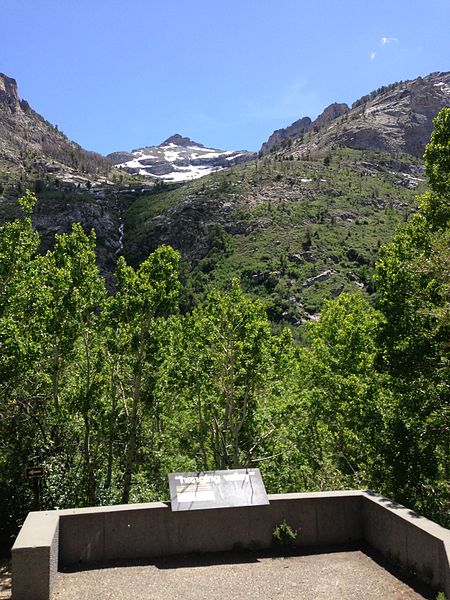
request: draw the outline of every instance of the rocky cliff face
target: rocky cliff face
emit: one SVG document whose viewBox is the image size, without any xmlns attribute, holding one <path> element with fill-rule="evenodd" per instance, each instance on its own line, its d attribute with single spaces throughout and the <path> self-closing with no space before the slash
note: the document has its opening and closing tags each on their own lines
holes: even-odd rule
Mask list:
<svg viewBox="0 0 450 600">
<path fill-rule="evenodd" d="M 179 134 L 174 134 L 159 145 L 136 149 L 131 152 L 117 152 L 107 155 L 109 159 L 118 167 L 133 175 L 139 175 L 170 182 L 185 181 L 191 180 L 246 162 L 255 158 L 257 154 L 245 151 L 225 151 L 212 148 L 207 148 L 203 145 Z"/>
<path fill-rule="evenodd" d="M 339 117 L 346 114 L 350 109 L 346 103 L 337 103 L 335 102 L 328 106 L 317 118 L 312 125 L 312 129 L 316 128 L 320 128 L 329 124 L 330 122 Z"/>
<path fill-rule="evenodd" d="M 0 74 L 0 103 L 8 107 L 10 111 L 14 113 L 20 110 L 20 103 L 17 91 L 17 84 L 15 80 L 6 76 L 7 75 Z"/>
<path fill-rule="evenodd" d="M 335 147 L 346 147 L 364 150 L 373 150 L 385 152 L 404 152 L 416 157 L 421 157 L 433 129 L 433 120 L 441 108 L 450 105 L 450 73 L 435 72 L 426 77 L 384 86 L 356 101 L 350 110 L 346 104 L 335 103 L 326 108 L 316 120 L 308 124 L 308 118 L 304 118 L 285 129 L 275 132 L 261 148 L 263 155 L 270 151 L 288 152 L 295 157 L 314 156 Z M 284 150 L 285 140 L 290 140 L 289 149 Z M 304 124 L 301 130 L 297 124 Z"/>
<path fill-rule="evenodd" d="M 98 154 L 84 150 L 77 144 L 71 141 L 31 108 L 26 100 L 20 100 L 15 80 L 0 73 L 0 175 L 7 173 L 9 179 L 13 173 L 17 177 L 27 179 L 52 179 L 84 185 L 89 181 L 105 180 L 112 167 L 110 162 Z"/>
<path fill-rule="evenodd" d="M 266 142 L 262 144 L 261 150 L 261 154 L 265 155 L 273 149 L 285 145 L 291 141 L 303 136 L 307 132 L 312 131 L 325 125 L 334 119 L 344 114 L 350 110 L 346 103 L 334 103 L 328 106 L 313 122 L 309 117 L 304 117 L 296 121 L 286 128 L 277 130 L 272 134 Z"/>
<path fill-rule="evenodd" d="M 414 156 L 421 157 L 433 129 L 432 121 L 442 107 L 450 106 L 450 73 L 434 73 L 426 77 L 400 83 L 381 91 L 373 97 L 356 103 L 349 116 L 349 122 L 335 137 L 336 141 L 348 147 L 363 149 L 374 149 L 391 152 L 405 152 Z"/>
<path fill-rule="evenodd" d="M 261 151 L 262 154 L 266 154 L 271 151 L 273 147 L 281 146 L 286 141 L 300 137 L 304 132 L 308 131 L 312 122 L 310 117 L 304 117 L 296 121 L 286 128 L 279 129 L 274 131 L 265 143 L 262 144 Z"/>
</svg>

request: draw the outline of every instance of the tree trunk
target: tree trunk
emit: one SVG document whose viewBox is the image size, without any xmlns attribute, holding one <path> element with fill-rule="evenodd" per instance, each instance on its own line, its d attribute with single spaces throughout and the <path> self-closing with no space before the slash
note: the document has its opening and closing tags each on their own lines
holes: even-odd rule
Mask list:
<svg viewBox="0 0 450 600">
<path fill-rule="evenodd" d="M 139 347 L 136 371 L 133 377 L 132 392 L 133 390 L 133 404 L 130 425 L 130 431 L 128 441 L 126 457 L 126 463 L 123 479 L 122 504 L 128 504 L 131 489 L 132 475 L 135 460 L 139 402 L 141 393 L 141 386 L 145 352 L 144 351 L 144 343 L 143 336 L 141 336 Z"/>
<path fill-rule="evenodd" d="M 88 475 L 88 504 L 91 506 L 95 505 L 96 501 L 96 486 L 94 470 L 91 449 L 91 427 L 89 413 L 90 407 L 87 400 L 91 398 L 91 362 L 90 339 L 88 330 L 85 327 L 83 334 L 83 339 L 85 355 L 86 365 L 85 392 L 83 414 L 83 418 L 85 427 L 84 444 L 84 457 Z"/>
<path fill-rule="evenodd" d="M 122 504 L 128 504 L 131 489 L 132 475 L 134 464 L 136 449 L 137 422 L 138 418 L 139 391 L 141 390 L 136 388 L 134 392 L 132 414 L 130 424 L 130 431 L 127 448 L 126 459 L 126 465 L 123 478 Z"/>
<path fill-rule="evenodd" d="M 88 474 L 88 494 L 87 494 L 89 506 L 94 506 L 96 502 L 96 484 L 93 464 L 91 450 L 91 439 L 90 422 L 89 417 L 86 412 L 83 417 L 85 427 L 84 444 L 84 457 Z"/>
<path fill-rule="evenodd" d="M 112 481 L 113 459 L 113 446 L 115 435 L 115 425 L 117 402 L 117 391 L 116 378 L 115 365 L 113 365 L 111 377 L 111 408 L 109 420 L 108 454 L 107 471 L 105 487 L 110 489 Z"/>
</svg>

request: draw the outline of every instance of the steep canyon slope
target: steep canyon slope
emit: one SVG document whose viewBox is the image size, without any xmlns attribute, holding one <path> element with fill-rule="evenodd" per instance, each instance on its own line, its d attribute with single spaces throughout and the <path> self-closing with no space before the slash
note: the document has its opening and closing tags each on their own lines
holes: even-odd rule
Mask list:
<svg viewBox="0 0 450 600">
<path fill-rule="evenodd" d="M 20 181 L 42 180 L 42 184 L 63 182 L 84 185 L 96 180 L 106 182 L 111 171 L 112 166 L 109 160 L 99 154 L 87 151 L 77 144 L 69 140 L 56 126 L 52 125 L 32 109 L 27 101 L 19 98 L 16 80 L 0 73 L 0 181 L 5 185 Z"/>
</svg>

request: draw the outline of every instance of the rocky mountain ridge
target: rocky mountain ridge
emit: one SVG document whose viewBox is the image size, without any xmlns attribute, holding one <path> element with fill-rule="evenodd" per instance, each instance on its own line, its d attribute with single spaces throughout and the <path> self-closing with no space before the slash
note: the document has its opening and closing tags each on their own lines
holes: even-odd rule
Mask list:
<svg viewBox="0 0 450 600">
<path fill-rule="evenodd" d="M 262 155 L 272 152 L 292 154 L 294 158 L 318 155 L 323 155 L 332 148 L 343 147 L 392 153 L 401 152 L 420 158 L 433 130 L 432 120 L 443 107 L 450 106 L 450 72 L 435 72 L 425 77 L 412 80 L 397 82 L 380 88 L 354 102 L 350 108 L 345 104 L 332 104 L 313 122 L 308 116 L 300 119 L 287 128 L 275 131 L 261 149 Z"/>
<path fill-rule="evenodd" d="M 0 181 L 22 180 L 39 179 L 45 182 L 63 182 L 83 186 L 90 185 L 93 181 L 104 183 L 108 181 L 112 166 L 106 158 L 94 152 L 89 152 L 70 140 L 61 132 L 31 108 L 28 102 L 19 98 L 16 80 L 0 73 Z"/>
<path fill-rule="evenodd" d="M 276 130 L 261 147 L 260 154 L 265 155 L 273 149 L 280 146 L 285 143 L 300 137 L 305 133 L 326 125 L 334 119 L 346 113 L 350 110 L 347 104 L 343 103 L 333 103 L 325 108 L 323 112 L 313 121 L 308 117 L 303 117 L 296 121 L 286 128 Z"/>
<path fill-rule="evenodd" d="M 168 182 L 180 182 L 192 180 L 254 159 L 257 154 L 246 151 L 226 151 L 213 148 L 208 148 L 201 144 L 179 134 L 174 134 L 157 146 L 149 146 L 133 150 L 129 152 L 116 152 L 109 154 L 107 158 L 119 168 L 132 175 L 138 175 Z"/>
</svg>

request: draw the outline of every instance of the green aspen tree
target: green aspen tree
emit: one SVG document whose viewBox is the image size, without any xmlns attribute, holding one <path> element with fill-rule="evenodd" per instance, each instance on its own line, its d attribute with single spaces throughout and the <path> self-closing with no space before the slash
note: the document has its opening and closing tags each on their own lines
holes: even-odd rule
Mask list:
<svg viewBox="0 0 450 600">
<path fill-rule="evenodd" d="M 141 402 L 149 398 L 142 399 L 146 379 L 151 373 L 158 344 L 155 344 L 157 321 L 168 316 L 176 310 L 179 296 L 179 254 L 170 247 L 162 246 L 152 254 L 135 270 L 127 264 L 123 256 L 119 260 L 116 271 L 117 289 L 110 305 L 111 322 L 113 329 L 111 340 L 113 352 L 121 356 L 122 363 L 120 377 L 125 394 L 128 418 L 124 470 L 122 482 L 122 503 L 129 502 L 137 451 L 137 439 Z"/>
</svg>

